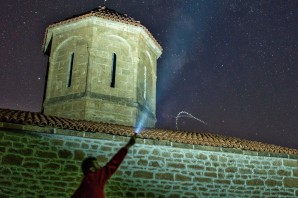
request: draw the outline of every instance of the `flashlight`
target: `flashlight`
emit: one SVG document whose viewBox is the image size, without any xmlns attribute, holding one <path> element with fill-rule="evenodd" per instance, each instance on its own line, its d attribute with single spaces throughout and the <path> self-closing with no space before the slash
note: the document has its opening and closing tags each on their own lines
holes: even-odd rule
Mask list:
<svg viewBox="0 0 298 198">
<path fill-rule="evenodd" d="M 133 146 L 132 151 L 132 156 L 134 159 L 134 147 L 136 146 Z M 136 132 L 132 135 L 136 137 L 138 133 L 135 131 Z"/>
</svg>

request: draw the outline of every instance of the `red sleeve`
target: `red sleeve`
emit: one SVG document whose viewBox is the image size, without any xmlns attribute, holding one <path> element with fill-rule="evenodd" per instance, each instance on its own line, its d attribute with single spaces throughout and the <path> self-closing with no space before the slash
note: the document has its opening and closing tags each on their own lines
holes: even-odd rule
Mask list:
<svg viewBox="0 0 298 198">
<path fill-rule="evenodd" d="M 124 159 L 128 151 L 125 147 L 124 147 L 120 149 L 107 164 L 103 167 L 102 168 L 102 176 L 103 176 L 105 180 L 107 180 L 111 177 L 113 173 L 115 173 L 117 169 L 120 165 Z"/>
</svg>

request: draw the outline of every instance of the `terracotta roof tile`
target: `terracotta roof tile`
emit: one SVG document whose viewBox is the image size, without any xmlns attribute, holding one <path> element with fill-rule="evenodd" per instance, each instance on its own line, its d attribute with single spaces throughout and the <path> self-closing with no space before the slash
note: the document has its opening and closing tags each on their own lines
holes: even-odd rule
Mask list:
<svg viewBox="0 0 298 198">
<path fill-rule="evenodd" d="M 217 134 L 207 133 L 201 133 L 181 131 L 166 130 L 162 129 L 152 128 L 150 129 L 143 129 L 141 133 L 138 135 L 140 138 L 156 140 L 163 140 L 187 144 L 219 147 L 234 148 L 245 150 L 264 152 L 276 153 L 293 154 L 298 155 L 298 150 L 269 144 L 232 137 L 229 137 Z M 43 127 L 52 127 L 56 128 L 90 132 L 107 133 L 117 135 L 131 136 L 135 133 L 135 129 L 133 127 L 104 123 L 82 120 L 76 120 L 45 115 L 38 113 L 5 109 L 0 109 L 0 122 L 5 122 L 26 125 L 33 125 Z"/>
<path fill-rule="evenodd" d="M 94 10 L 90 12 L 88 12 L 79 16 L 75 16 L 62 21 L 48 26 L 46 30 L 46 35 L 48 30 L 48 29 L 59 25 L 64 24 L 70 23 L 74 21 L 78 21 L 78 20 L 90 17 L 97 17 L 122 23 L 123 23 L 135 26 L 140 27 L 145 30 L 145 31 L 158 47 L 161 51 L 162 49 L 162 47 L 160 45 L 152 35 L 148 29 L 139 22 L 141 21 L 137 21 L 132 18 L 127 16 L 126 14 L 122 14 L 117 12 L 114 10 L 107 8 L 104 5 L 103 7 L 99 6 L 99 8 Z M 43 49 L 45 44 L 45 39 L 44 41 L 43 46 L 42 50 Z"/>
</svg>

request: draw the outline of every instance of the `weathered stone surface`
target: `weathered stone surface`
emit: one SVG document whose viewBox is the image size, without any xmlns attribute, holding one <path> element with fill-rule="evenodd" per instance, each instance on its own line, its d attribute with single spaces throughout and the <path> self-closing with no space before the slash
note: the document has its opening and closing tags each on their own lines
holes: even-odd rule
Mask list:
<svg viewBox="0 0 298 198">
<path fill-rule="evenodd" d="M 42 151 L 40 150 L 36 152 L 36 156 L 42 158 L 49 158 L 54 159 L 52 158 L 56 159 L 57 157 L 57 153 L 56 152 L 46 151 Z"/>
<path fill-rule="evenodd" d="M 2 159 L 2 164 L 7 165 L 15 165 L 19 166 L 22 165 L 22 164 L 24 157 L 18 155 L 12 154 L 7 154 L 9 155 L 4 155 Z"/>
<path fill-rule="evenodd" d="M 186 175 L 179 174 L 175 174 L 175 180 L 178 181 L 186 181 L 184 182 L 188 181 L 191 181 L 192 179 L 192 178 Z"/>
<path fill-rule="evenodd" d="M 74 159 L 77 160 L 83 160 L 85 157 L 85 153 L 81 150 L 75 150 L 74 153 Z"/>
<path fill-rule="evenodd" d="M 226 180 L 220 179 L 218 180 L 214 180 L 215 183 L 220 184 L 225 184 L 230 185 L 231 184 L 231 180 Z"/>
<path fill-rule="evenodd" d="M 278 170 L 277 173 L 278 175 L 283 176 L 290 176 L 291 174 L 291 172 L 287 170 Z"/>
<path fill-rule="evenodd" d="M 264 181 L 259 179 L 250 179 L 252 180 L 247 180 L 246 184 L 250 186 L 263 186 L 264 185 Z"/>
<path fill-rule="evenodd" d="M 228 173 L 233 173 L 237 172 L 238 169 L 235 167 L 228 167 L 224 170 Z"/>
<path fill-rule="evenodd" d="M 155 179 L 160 179 L 169 180 L 173 180 L 174 179 L 174 175 L 169 173 L 156 173 L 155 175 Z"/>
<path fill-rule="evenodd" d="M 284 180 L 284 185 L 285 187 L 294 188 L 298 188 L 298 178 L 285 177 Z"/>
<path fill-rule="evenodd" d="M 267 170 L 265 169 L 254 169 L 254 174 L 263 175 L 267 174 Z"/>
<path fill-rule="evenodd" d="M 142 155 L 146 155 L 150 153 L 149 152 L 147 149 L 140 149 L 138 152 L 138 154 Z"/>
<path fill-rule="evenodd" d="M 207 156 L 203 154 L 199 154 L 198 159 L 205 160 L 208 158 Z"/>
<path fill-rule="evenodd" d="M 265 185 L 272 187 L 272 186 L 276 186 L 277 185 L 277 181 L 272 179 L 268 179 L 265 181 Z"/>
<path fill-rule="evenodd" d="M 292 159 L 294 160 L 290 160 L 284 159 L 283 162 L 284 166 L 293 167 L 298 167 L 298 160 Z"/>
<path fill-rule="evenodd" d="M 70 164 L 64 166 L 64 170 L 68 172 L 77 172 L 79 170 L 78 166 Z"/>
<path fill-rule="evenodd" d="M 25 162 L 24 164 L 23 162 L 23 167 L 27 168 L 38 169 L 40 168 L 40 163 L 36 162 Z"/>
<path fill-rule="evenodd" d="M 252 173 L 252 169 L 244 168 L 240 168 L 239 170 L 240 174 L 251 174 Z"/>
<path fill-rule="evenodd" d="M 133 174 L 133 176 L 137 178 L 141 178 L 152 179 L 153 177 L 153 173 L 152 172 L 144 171 L 135 171 Z"/>
<path fill-rule="evenodd" d="M 177 163 L 168 163 L 167 166 L 170 167 L 181 169 L 185 169 L 185 164 Z"/>
<path fill-rule="evenodd" d="M 33 149 L 26 148 L 18 149 L 11 148 L 7 151 L 10 153 L 15 153 L 21 155 L 27 156 L 32 155 L 33 151 Z"/>
<path fill-rule="evenodd" d="M 233 183 L 237 185 L 244 185 L 245 184 L 245 180 L 232 180 Z"/>
<path fill-rule="evenodd" d="M 205 171 L 204 176 L 209 177 L 215 177 L 215 178 L 219 175 L 215 172 L 206 172 Z"/>
<path fill-rule="evenodd" d="M 197 177 L 193 179 L 195 180 L 193 181 L 198 182 L 207 183 L 211 183 L 212 181 L 212 179 L 204 177 Z"/>
<path fill-rule="evenodd" d="M 72 152 L 70 150 L 62 149 L 64 150 L 59 150 L 58 154 L 59 158 L 69 159 L 72 158 Z"/>
<path fill-rule="evenodd" d="M 61 166 L 60 164 L 56 163 L 48 163 L 42 166 L 44 167 L 42 168 L 46 169 L 55 170 L 59 170 Z"/>
</svg>

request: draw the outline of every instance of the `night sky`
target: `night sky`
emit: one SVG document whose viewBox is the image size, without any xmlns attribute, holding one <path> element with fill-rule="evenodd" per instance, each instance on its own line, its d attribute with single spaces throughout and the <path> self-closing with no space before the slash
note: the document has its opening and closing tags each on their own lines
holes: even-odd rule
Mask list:
<svg viewBox="0 0 298 198">
<path fill-rule="evenodd" d="M 203 132 L 207 132 L 254 140 L 298 149 L 298 1 L 294 0 L 187 0 L 116 0 L 110 1 L 88 0 L 0 0 L 0 108 L 4 108 L 40 112 L 44 91 L 48 56 L 43 56 L 42 47 L 45 30 L 47 26 L 75 15 L 81 14 L 103 5 L 134 18 L 142 23 L 153 35 L 163 48 L 163 53 L 158 61 L 157 88 L 157 127 L 165 129 L 176 129 L 176 117 L 180 111 L 186 111 L 202 121 L 185 117 L 178 118 L 178 130 Z"/>
</svg>

